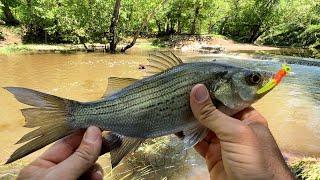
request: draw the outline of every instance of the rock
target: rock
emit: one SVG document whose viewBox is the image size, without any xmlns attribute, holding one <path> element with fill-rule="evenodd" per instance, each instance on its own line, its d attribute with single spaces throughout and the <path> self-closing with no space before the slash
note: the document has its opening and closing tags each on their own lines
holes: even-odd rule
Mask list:
<svg viewBox="0 0 320 180">
<path fill-rule="evenodd" d="M 186 51 L 195 51 L 203 53 L 213 53 L 215 54 L 220 53 L 224 51 L 224 48 L 222 46 L 214 45 L 210 45 L 198 43 L 195 43 L 190 45 L 186 45 L 182 47 L 181 46 L 181 51 L 185 52 Z"/>
<path fill-rule="evenodd" d="M 0 21 L 0 25 L 5 25 L 7 23 L 5 21 L 1 20 Z"/>
<path fill-rule="evenodd" d="M 219 53 L 223 52 L 223 47 L 215 45 L 204 45 L 201 47 L 200 48 L 199 52 L 215 53 Z"/>
</svg>

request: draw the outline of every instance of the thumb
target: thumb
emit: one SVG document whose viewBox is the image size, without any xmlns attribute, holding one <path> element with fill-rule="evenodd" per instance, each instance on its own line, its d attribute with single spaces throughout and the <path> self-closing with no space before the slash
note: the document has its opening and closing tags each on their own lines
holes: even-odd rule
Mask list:
<svg viewBox="0 0 320 180">
<path fill-rule="evenodd" d="M 193 113 L 196 119 L 202 124 L 214 132 L 220 140 L 228 140 L 240 137 L 238 136 L 244 132 L 241 132 L 249 127 L 246 126 L 238 120 L 228 116 L 217 109 L 212 102 L 208 91 L 206 87 L 202 84 L 198 84 L 192 88 L 190 96 L 190 105 Z"/>
<path fill-rule="evenodd" d="M 101 132 L 99 128 L 92 126 L 90 126 L 86 131 L 84 135 L 81 143 L 74 153 L 64 161 L 57 165 L 55 170 L 55 174 L 58 174 L 63 176 L 68 175 L 68 179 L 76 179 L 79 177 L 95 164 L 95 162 L 98 158 L 100 153 L 102 141 L 101 134 Z"/>
</svg>

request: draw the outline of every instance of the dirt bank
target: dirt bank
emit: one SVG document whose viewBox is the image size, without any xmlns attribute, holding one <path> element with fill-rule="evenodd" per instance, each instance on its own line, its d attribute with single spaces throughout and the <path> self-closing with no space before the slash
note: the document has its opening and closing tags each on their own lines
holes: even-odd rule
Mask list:
<svg viewBox="0 0 320 180">
<path fill-rule="evenodd" d="M 260 51 L 277 50 L 280 48 L 268 46 L 263 46 L 252 44 L 238 43 L 230 39 L 224 37 L 218 36 L 220 37 L 212 37 L 212 39 L 208 41 L 208 45 L 215 45 L 222 46 L 225 50 L 226 52 L 241 51 Z"/>
<path fill-rule="evenodd" d="M 160 46 L 165 46 L 177 49 L 180 49 L 184 51 L 196 51 L 199 46 L 210 47 L 210 46 L 221 47 L 225 52 L 242 51 L 255 51 L 262 50 L 266 51 L 271 50 L 276 50 L 280 49 L 276 47 L 262 46 L 252 44 L 238 43 L 226 37 L 219 35 L 173 35 L 171 36 L 161 37 L 155 40 L 154 39 L 154 44 Z"/>
<path fill-rule="evenodd" d="M 214 46 L 221 47 L 222 51 L 228 52 L 243 51 L 256 51 L 260 50 L 263 51 L 276 50 L 280 48 L 265 46 L 260 46 L 252 44 L 248 44 L 238 43 L 225 37 L 216 35 L 176 35 L 174 36 L 163 37 L 156 39 L 148 39 L 142 38 L 138 39 L 137 44 L 140 47 L 149 49 L 159 47 L 170 47 L 176 49 L 180 49 L 183 47 L 188 51 L 194 50 L 199 44 L 209 46 Z M 19 28 L 0 26 L 0 31 L 3 38 L 0 42 L 0 54 L 16 53 L 37 52 L 43 53 L 48 52 L 62 52 L 83 51 L 88 51 L 82 44 L 78 45 L 66 44 L 57 44 L 53 45 L 41 44 L 23 44 L 22 41 L 23 29 L 18 27 Z M 104 50 L 104 44 L 95 43 L 92 48 L 92 44 L 88 44 L 90 51 L 94 51 L 98 52 Z M 119 47 L 123 47 L 120 44 Z"/>
<path fill-rule="evenodd" d="M 9 45 L 17 44 L 21 44 L 22 42 L 21 36 L 22 30 L 21 28 L 8 27 L 4 26 L 0 26 L 0 32 L 3 38 L 0 41 L 0 47 L 3 47 Z"/>
</svg>

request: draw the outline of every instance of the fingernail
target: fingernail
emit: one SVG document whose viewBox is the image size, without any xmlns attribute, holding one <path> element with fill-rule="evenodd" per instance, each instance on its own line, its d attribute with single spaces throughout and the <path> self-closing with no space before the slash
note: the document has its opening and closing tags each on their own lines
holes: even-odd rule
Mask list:
<svg viewBox="0 0 320 180">
<path fill-rule="evenodd" d="M 96 141 L 101 134 L 99 128 L 98 128 L 94 126 L 90 126 L 86 131 L 84 136 L 84 140 L 88 142 L 91 142 L 92 143 Z"/>
<path fill-rule="evenodd" d="M 196 90 L 195 93 L 195 98 L 198 103 L 201 103 L 208 99 L 209 94 L 205 86 L 203 85 L 199 85 Z"/>
</svg>

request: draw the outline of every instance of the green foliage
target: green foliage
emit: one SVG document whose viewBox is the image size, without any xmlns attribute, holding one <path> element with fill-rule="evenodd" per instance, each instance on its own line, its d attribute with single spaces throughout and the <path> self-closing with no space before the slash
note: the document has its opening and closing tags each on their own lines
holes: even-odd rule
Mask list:
<svg viewBox="0 0 320 180">
<path fill-rule="evenodd" d="M 274 20 L 274 26 L 268 31 L 263 34 L 258 41 L 259 43 L 264 44 L 282 46 L 290 46 L 309 47 L 313 47 L 320 48 L 316 46 L 320 41 L 320 1 L 309 0 L 297 1 L 288 1 L 282 0 L 279 5 L 277 14 L 278 18 Z"/>
<path fill-rule="evenodd" d="M 232 0 L 230 11 L 221 27 L 221 33 L 227 36 L 232 37 L 238 41 L 247 42 L 254 42 L 261 34 L 272 26 L 272 18 L 275 16 L 276 8 L 278 4 L 278 0 L 267 0 L 269 1 L 261 0 Z"/>
<path fill-rule="evenodd" d="M 6 5 L 11 7 L 15 7 L 19 6 L 21 2 L 19 1 L 21 0 L 1 0 L 0 2 L 0 6 L 5 6 Z"/>
<path fill-rule="evenodd" d="M 169 0 L 167 4 L 162 7 L 151 20 L 149 20 L 147 26 L 142 30 L 140 35 L 149 37 L 176 34 L 220 34 L 242 42 L 255 42 L 263 44 L 282 46 L 294 46 L 319 47 L 320 0 L 214 0 Z M 53 43 L 74 43 L 93 42 L 108 43 L 110 36 L 109 28 L 115 0 L 59 0 L 55 1 L 45 0 L 1 0 L 0 6 L 9 5 L 14 17 L 18 19 L 25 28 L 24 42 Z M 124 40 L 128 36 L 132 36 L 136 30 L 140 28 L 144 19 L 163 1 L 159 0 L 146 1 L 144 0 L 121 0 L 120 18 L 117 32 L 120 40 Z M 0 10 L 0 18 L 4 17 L 4 13 Z"/>
</svg>

